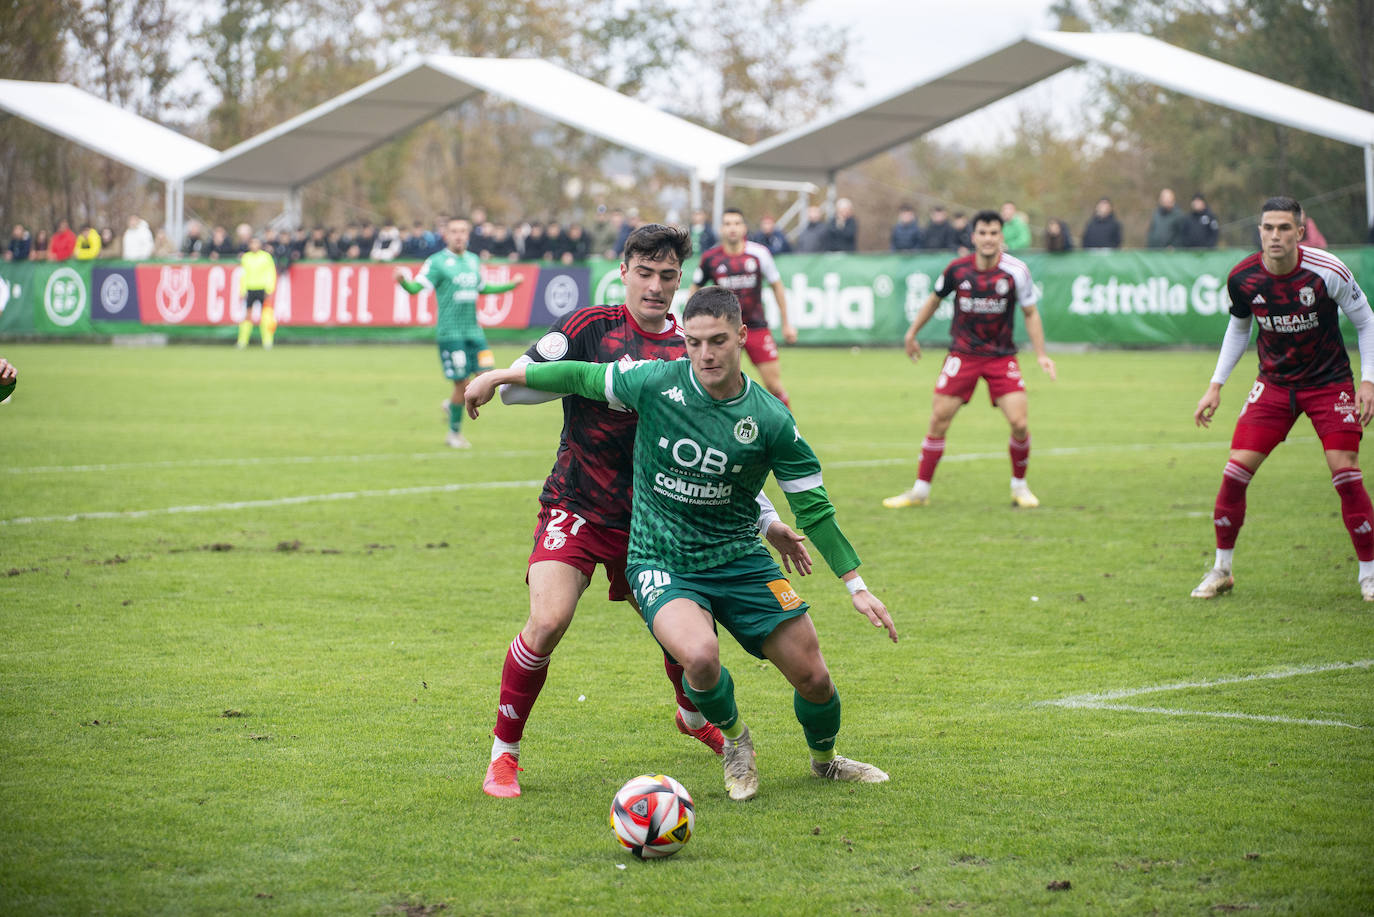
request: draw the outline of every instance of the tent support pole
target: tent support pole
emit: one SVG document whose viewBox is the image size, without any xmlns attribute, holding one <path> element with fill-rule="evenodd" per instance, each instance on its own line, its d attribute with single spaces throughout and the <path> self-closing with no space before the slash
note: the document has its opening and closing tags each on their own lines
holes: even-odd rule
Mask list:
<svg viewBox="0 0 1374 917">
<path fill-rule="evenodd" d="M 718 228 L 721 224 L 725 203 L 726 177 L 726 170 L 722 168 L 719 173 L 713 189 L 712 220 L 712 225 Z"/>
<path fill-rule="evenodd" d="M 1367 223 L 1370 228 L 1374 228 L 1374 144 L 1368 144 L 1364 148 L 1365 191 Z"/>
<path fill-rule="evenodd" d="M 694 211 L 700 209 L 702 205 L 702 190 L 700 177 L 693 171 L 690 178 L 689 191 L 689 208 Z"/>
</svg>

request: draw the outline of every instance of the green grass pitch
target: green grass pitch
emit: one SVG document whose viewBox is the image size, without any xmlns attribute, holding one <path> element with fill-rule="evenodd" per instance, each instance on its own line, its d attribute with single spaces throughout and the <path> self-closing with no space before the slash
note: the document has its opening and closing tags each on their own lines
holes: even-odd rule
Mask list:
<svg viewBox="0 0 1374 917">
<path fill-rule="evenodd" d="M 142 349 L 9 343 L 0 351 L 22 371 L 0 424 L 0 914 L 869 914 L 958 913 L 1371 914 L 1374 904 L 1374 612 L 1359 599 L 1353 554 L 1318 444 L 1305 420 L 1256 476 L 1237 556 L 1237 592 L 1211 603 L 1187 597 L 1213 558 L 1210 514 L 1233 422 L 1255 369 L 1252 351 L 1228 387 L 1214 429 L 1195 430 L 1190 415 L 1216 357 L 1210 351 L 1060 353 L 1057 383 L 1023 359 L 1031 392 L 1033 512 L 1009 508 L 1006 424 L 980 391 L 951 428 L 931 507 L 890 512 L 879 501 L 911 485 L 941 353 L 912 366 L 898 350 L 784 350 L 782 366 L 802 431 L 820 454 L 841 524 L 864 558 L 864 579 L 892 610 L 903 637 L 895 647 L 855 613 L 827 570 L 800 581 L 845 705 L 839 751 L 889 770 L 890 784 L 854 787 L 812 780 L 784 679 L 725 640 L 722 652 L 757 744 L 762 792 L 746 805 L 725 799 L 718 760 L 672 727 L 673 704 L 657 650 L 634 614 L 593 584 L 556 656 L 523 742 L 523 798 L 496 801 L 481 794 L 502 656 L 526 616 L 525 556 L 562 416 L 557 406 L 491 407 L 467 428 L 474 450 L 445 450 L 438 404 L 447 391 L 431 346 Z M 606 819 L 613 790 L 639 772 L 671 773 L 698 801 L 697 835 L 674 859 L 640 864 L 615 844 Z"/>
</svg>

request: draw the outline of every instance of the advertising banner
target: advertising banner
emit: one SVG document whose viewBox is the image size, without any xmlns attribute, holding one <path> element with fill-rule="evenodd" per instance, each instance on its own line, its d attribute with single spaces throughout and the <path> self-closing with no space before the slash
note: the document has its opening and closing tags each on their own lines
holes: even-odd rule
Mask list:
<svg viewBox="0 0 1374 917">
<path fill-rule="evenodd" d="M 1048 342 L 1111 346 L 1216 345 L 1224 332 L 1229 305 L 1225 281 L 1231 269 L 1250 253 L 1242 250 L 1214 251 L 1127 251 L 1024 254 L 1022 259 L 1030 269 Z M 235 325 L 244 317 L 240 267 L 234 262 L 70 262 L 0 264 L 0 334 L 87 334 L 126 331 L 137 322 L 161 332 L 186 333 Z M 897 345 L 953 254 L 830 254 L 777 256 L 790 318 L 803 345 Z M 314 329 L 344 337 L 419 337 L 435 324 L 435 302 L 431 290 L 411 297 L 395 282 L 397 269 L 413 277 L 419 263 L 297 263 L 279 277 L 273 305 L 285 335 Z M 521 280 L 511 292 L 478 297 L 480 323 L 511 335 L 548 325 L 577 307 L 624 302 L 625 295 L 618 262 L 598 259 L 576 267 L 500 262 L 483 265 L 483 279 L 495 285 Z M 1335 250 L 1367 292 L 1374 290 L 1374 247 Z M 942 302 L 920 335 L 923 343 L 938 346 L 948 341 L 953 297 Z M 684 264 L 684 280 L 674 304 L 679 311 L 686 300 L 697 260 Z M 770 326 L 779 326 L 778 311 L 771 288 L 763 294 Z M 1024 322 L 1016 321 L 1017 338 L 1024 341 Z"/>
</svg>

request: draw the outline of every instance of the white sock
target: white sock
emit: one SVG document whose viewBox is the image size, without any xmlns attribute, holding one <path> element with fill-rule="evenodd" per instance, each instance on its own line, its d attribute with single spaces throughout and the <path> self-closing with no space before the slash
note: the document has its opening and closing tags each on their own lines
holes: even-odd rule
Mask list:
<svg viewBox="0 0 1374 917">
<path fill-rule="evenodd" d="M 1029 489 L 1025 478 L 1021 478 L 1011 477 L 1011 489 L 1014 491 L 1023 491 Z"/>
<path fill-rule="evenodd" d="M 913 485 L 912 492 L 915 497 L 923 499 L 929 497 L 931 488 L 930 482 L 924 481 L 918 479 Z"/>
<path fill-rule="evenodd" d="M 1215 568 L 1226 571 L 1231 572 L 1234 549 L 1225 549 L 1217 548 L 1216 553 Z"/>
<path fill-rule="evenodd" d="M 498 739 L 494 738 L 491 754 L 491 760 L 494 761 L 503 753 L 508 753 L 518 759 L 520 752 L 520 744 L 518 741 L 514 743 L 508 743 Z"/>
<path fill-rule="evenodd" d="M 702 728 L 707 722 L 706 718 L 698 711 L 689 711 L 679 705 L 678 711 L 687 727 L 694 730 Z"/>
<path fill-rule="evenodd" d="M 1374 574 L 1374 561 L 1358 561 L 1358 580 L 1362 580 Z"/>
</svg>

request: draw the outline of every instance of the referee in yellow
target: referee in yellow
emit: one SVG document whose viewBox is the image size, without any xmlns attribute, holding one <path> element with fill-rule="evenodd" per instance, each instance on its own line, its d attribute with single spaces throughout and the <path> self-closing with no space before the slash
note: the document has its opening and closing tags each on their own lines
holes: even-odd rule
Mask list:
<svg viewBox="0 0 1374 917">
<path fill-rule="evenodd" d="M 270 253 L 263 250 L 260 238 L 255 236 L 250 240 L 248 251 L 241 256 L 242 280 L 247 314 L 239 326 L 237 345 L 240 350 L 246 348 L 251 338 L 253 325 L 260 320 L 263 349 L 272 349 L 276 323 L 271 297 L 275 289 L 277 275 L 274 260 Z"/>
</svg>

